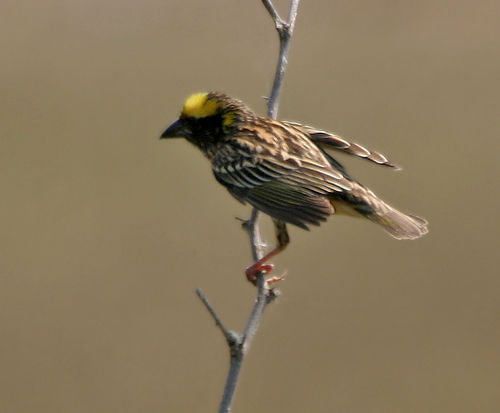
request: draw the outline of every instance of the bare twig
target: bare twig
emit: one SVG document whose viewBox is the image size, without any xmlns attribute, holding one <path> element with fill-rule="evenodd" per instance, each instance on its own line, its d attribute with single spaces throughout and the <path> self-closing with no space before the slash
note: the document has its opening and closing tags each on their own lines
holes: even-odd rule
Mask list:
<svg viewBox="0 0 500 413">
<path fill-rule="evenodd" d="M 254 208 L 249 219 L 243 222 L 242 226 L 247 232 L 249 237 L 251 249 L 252 257 L 254 262 L 259 260 L 263 255 L 263 245 L 259 228 L 258 222 L 259 218 L 259 214 L 258 210 Z"/>
<path fill-rule="evenodd" d="M 234 342 L 239 340 L 239 336 L 235 333 L 231 331 L 227 330 L 222 321 L 202 291 L 198 287 L 195 291 L 196 293 L 212 316 L 217 326 L 218 326 L 225 337 L 230 347 Z"/>
<path fill-rule="evenodd" d="M 268 102 L 268 116 L 275 119 L 277 116 L 279 101 L 279 97 L 281 90 L 284 75 L 288 61 L 288 54 L 290 45 L 290 41 L 294 28 L 299 4 L 299 0 L 291 0 L 289 12 L 287 21 L 285 22 L 281 19 L 270 0 L 261 0 L 273 19 L 280 38 L 280 51 L 277 66 L 270 96 Z"/>
<path fill-rule="evenodd" d="M 230 350 L 230 363 L 223 394 L 219 407 L 218 413 L 229 413 L 238 381 L 242 363 L 258 330 L 264 311 L 268 303 L 278 296 L 278 292 L 271 288 L 266 282 L 263 274 L 257 274 L 257 296 L 249 318 L 241 336 L 226 329 L 221 320 L 202 292 L 198 288 L 196 292 L 210 313 L 225 337 Z M 291 0 L 287 21 L 282 20 L 270 0 L 261 0 L 272 18 L 279 35 L 280 47 L 278 61 L 272 88 L 268 103 L 268 116 L 275 119 L 278 111 L 279 97 L 286 68 L 289 49 L 298 9 L 299 0 Z M 263 255 L 263 247 L 258 223 L 259 213 L 254 207 L 250 218 L 243 223 L 243 227 L 248 232 L 253 260 L 258 261 Z"/>
</svg>

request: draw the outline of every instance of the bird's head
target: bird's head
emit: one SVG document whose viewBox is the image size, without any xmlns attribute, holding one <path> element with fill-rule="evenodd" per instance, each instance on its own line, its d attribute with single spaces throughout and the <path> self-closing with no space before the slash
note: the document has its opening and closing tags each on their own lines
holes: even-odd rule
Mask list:
<svg viewBox="0 0 500 413">
<path fill-rule="evenodd" d="M 163 138 L 183 137 L 204 150 L 221 139 L 227 134 L 240 122 L 250 117 L 255 115 L 249 108 L 240 101 L 218 92 L 203 92 L 193 94 L 186 99 L 178 119 L 171 123 L 161 136 Z"/>
</svg>

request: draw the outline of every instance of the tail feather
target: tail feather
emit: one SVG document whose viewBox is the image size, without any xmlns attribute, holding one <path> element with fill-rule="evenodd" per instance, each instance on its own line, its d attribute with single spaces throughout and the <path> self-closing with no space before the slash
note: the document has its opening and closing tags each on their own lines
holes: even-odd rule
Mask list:
<svg viewBox="0 0 500 413">
<path fill-rule="evenodd" d="M 428 231 L 426 220 L 417 216 L 405 214 L 391 207 L 381 215 L 377 213 L 366 214 L 365 216 L 372 221 L 380 225 L 391 235 L 395 238 L 400 240 L 407 239 L 415 239 L 425 235 Z"/>
<path fill-rule="evenodd" d="M 341 213 L 346 213 L 346 209 L 353 210 L 380 225 L 393 237 L 400 240 L 409 239 L 415 239 L 425 235 L 428 231 L 428 222 L 424 219 L 420 217 L 403 213 L 392 207 L 376 196 L 373 192 L 359 184 L 356 183 L 352 190 L 336 196 L 339 198 L 331 200 L 332 204 L 336 210 Z"/>
</svg>

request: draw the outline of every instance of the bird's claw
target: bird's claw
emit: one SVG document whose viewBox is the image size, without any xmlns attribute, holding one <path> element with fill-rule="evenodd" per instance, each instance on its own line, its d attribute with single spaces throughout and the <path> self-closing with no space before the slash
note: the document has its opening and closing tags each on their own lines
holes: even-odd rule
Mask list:
<svg viewBox="0 0 500 413">
<path fill-rule="evenodd" d="M 263 273 L 264 275 L 270 272 L 274 268 L 274 264 L 266 264 L 256 263 L 246 268 L 245 273 L 247 278 L 252 284 L 256 285 L 256 283 L 257 277 L 259 273 Z"/>
<path fill-rule="evenodd" d="M 286 275 L 286 273 L 281 274 L 283 275 L 278 276 L 274 276 L 269 278 L 264 281 L 269 285 L 276 283 L 285 279 Z"/>
<path fill-rule="evenodd" d="M 256 263 L 246 268 L 245 273 L 247 278 L 252 284 L 256 285 L 257 281 L 257 277 L 260 272 L 265 275 L 272 271 L 275 265 L 271 264 Z M 265 283 L 269 285 L 280 281 L 285 278 L 286 274 L 279 276 L 275 276 L 265 279 Z"/>
</svg>

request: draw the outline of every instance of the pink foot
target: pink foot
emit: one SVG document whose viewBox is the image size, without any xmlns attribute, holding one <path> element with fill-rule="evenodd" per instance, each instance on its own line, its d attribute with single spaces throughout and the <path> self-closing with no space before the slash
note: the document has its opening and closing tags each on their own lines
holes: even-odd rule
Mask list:
<svg viewBox="0 0 500 413">
<path fill-rule="evenodd" d="M 274 268 L 274 264 L 264 264 L 256 263 L 246 268 L 245 272 L 247 279 L 254 285 L 256 285 L 257 276 L 259 273 L 268 274 Z M 274 276 L 267 279 L 264 281 L 269 285 L 281 281 L 286 277 L 286 273 L 280 276 Z"/>
<path fill-rule="evenodd" d="M 276 283 L 285 279 L 286 275 L 286 273 L 285 273 L 280 276 L 274 276 L 267 279 L 266 278 L 266 283 L 270 285 Z"/>
<path fill-rule="evenodd" d="M 274 268 L 274 264 L 263 264 L 259 262 L 257 262 L 252 265 L 246 268 L 245 273 L 247 278 L 252 284 L 256 285 L 257 274 L 261 273 L 266 274 L 270 272 Z"/>
</svg>

